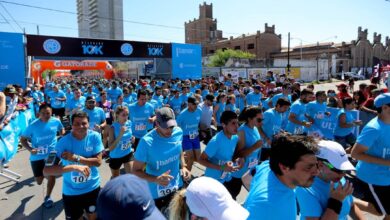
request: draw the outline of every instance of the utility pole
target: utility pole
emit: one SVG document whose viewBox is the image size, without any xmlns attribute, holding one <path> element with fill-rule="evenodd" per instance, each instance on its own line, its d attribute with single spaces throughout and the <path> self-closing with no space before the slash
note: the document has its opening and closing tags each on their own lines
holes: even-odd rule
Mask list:
<svg viewBox="0 0 390 220">
<path fill-rule="evenodd" d="M 290 73 L 290 31 L 288 34 L 288 52 L 287 56 L 288 54 L 287 61 L 287 74 L 289 77 Z"/>
</svg>

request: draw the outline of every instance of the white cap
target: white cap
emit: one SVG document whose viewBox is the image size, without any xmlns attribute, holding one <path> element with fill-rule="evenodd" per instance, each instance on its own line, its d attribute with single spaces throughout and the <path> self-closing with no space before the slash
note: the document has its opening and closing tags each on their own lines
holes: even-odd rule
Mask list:
<svg viewBox="0 0 390 220">
<path fill-rule="evenodd" d="M 320 150 L 316 157 L 327 160 L 330 164 L 334 166 L 336 169 L 346 171 L 351 170 L 355 170 L 355 168 L 350 162 L 346 153 L 344 149 L 339 143 L 332 141 L 325 140 L 321 140 L 318 144 L 320 148 Z"/>
<path fill-rule="evenodd" d="M 202 217 L 209 219 L 220 220 L 245 220 L 249 216 L 249 212 L 240 205 L 232 198 L 230 194 L 227 190 L 221 183 L 216 180 L 212 178 L 206 177 L 200 177 L 193 180 L 189 185 L 186 191 L 186 202 L 191 212 L 192 213 L 197 216 Z"/>
</svg>

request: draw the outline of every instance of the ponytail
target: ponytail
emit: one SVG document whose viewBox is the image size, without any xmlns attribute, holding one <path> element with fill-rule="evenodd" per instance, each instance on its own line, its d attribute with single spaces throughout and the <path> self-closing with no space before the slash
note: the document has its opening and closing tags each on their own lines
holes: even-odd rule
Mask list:
<svg viewBox="0 0 390 220">
<path fill-rule="evenodd" d="M 186 204 L 186 199 L 185 197 L 186 189 L 183 189 L 177 192 L 176 192 L 169 205 L 169 220 L 187 220 L 189 215 L 188 214 L 188 208 Z"/>
</svg>

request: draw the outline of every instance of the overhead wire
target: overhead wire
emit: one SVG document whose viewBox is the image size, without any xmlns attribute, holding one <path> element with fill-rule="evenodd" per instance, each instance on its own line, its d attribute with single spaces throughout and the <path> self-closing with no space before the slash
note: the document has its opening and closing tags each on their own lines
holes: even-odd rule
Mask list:
<svg viewBox="0 0 390 220">
<path fill-rule="evenodd" d="M 23 32 L 24 30 L 23 29 L 19 24 L 14 18 L 10 12 L 9 14 L 9 12 L 5 6 L 0 2 L 0 5 L 12 20 L 21 30 Z"/>
</svg>

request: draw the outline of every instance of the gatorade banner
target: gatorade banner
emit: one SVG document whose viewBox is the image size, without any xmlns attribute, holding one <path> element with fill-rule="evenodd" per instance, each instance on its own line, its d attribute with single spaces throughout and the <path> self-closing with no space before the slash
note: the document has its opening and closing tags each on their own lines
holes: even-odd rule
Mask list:
<svg viewBox="0 0 390 220">
<path fill-rule="evenodd" d="M 12 33 L 0 32 L 0 89 L 1 91 L 5 88 L 7 84 L 20 84 L 24 89 L 26 85 L 25 80 L 26 75 L 25 72 L 25 61 L 23 39 L 23 34 L 16 33 Z"/>
<path fill-rule="evenodd" d="M 187 79 L 202 79 L 202 69 L 201 44 L 184 44 L 172 43 L 172 78 Z"/>
</svg>

